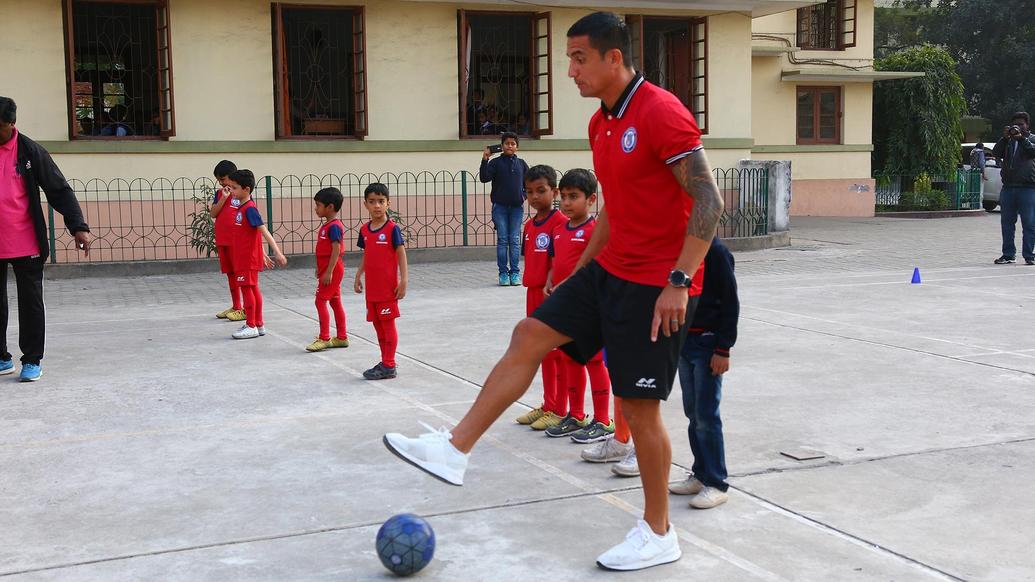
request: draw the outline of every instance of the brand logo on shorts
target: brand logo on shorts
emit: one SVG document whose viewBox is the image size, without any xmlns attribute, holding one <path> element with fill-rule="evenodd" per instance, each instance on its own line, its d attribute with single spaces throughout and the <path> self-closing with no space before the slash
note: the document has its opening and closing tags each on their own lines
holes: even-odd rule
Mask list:
<svg viewBox="0 0 1035 582">
<path fill-rule="evenodd" d="M 646 389 L 652 389 L 656 388 L 656 379 L 654 378 L 646 379 L 648 378 L 640 378 L 636 383 L 636 387 Z"/>
<path fill-rule="evenodd" d="M 245 277 L 243 276 L 237 276 L 237 281 L 239 282 L 243 282 L 245 281 Z"/>
<path fill-rule="evenodd" d="M 541 233 L 537 235 L 535 240 L 537 249 L 545 249 L 549 246 L 550 240 L 550 236 L 545 233 Z"/>
<path fill-rule="evenodd" d="M 628 154 L 634 150 L 637 144 L 637 130 L 633 127 L 629 127 L 623 134 L 621 143 L 623 151 Z"/>
<path fill-rule="evenodd" d="M 380 312 L 381 315 L 389 315 L 393 312 L 391 308 L 382 308 Z"/>
</svg>

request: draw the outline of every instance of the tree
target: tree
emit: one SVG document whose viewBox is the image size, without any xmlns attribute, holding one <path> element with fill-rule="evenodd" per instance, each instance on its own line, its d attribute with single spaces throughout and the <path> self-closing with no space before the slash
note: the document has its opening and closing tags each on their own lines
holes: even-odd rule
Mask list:
<svg viewBox="0 0 1035 582">
<path fill-rule="evenodd" d="M 966 111 L 962 83 L 956 71 L 956 63 L 946 50 L 932 45 L 924 45 L 897 52 L 875 62 L 875 69 L 882 71 L 920 71 L 926 74 L 922 77 L 876 83 L 874 91 L 874 169 L 880 173 L 916 176 L 922 174 L 943 175 L 955 169 L 960 155 L 960 142 L 963 135 L 960 119 Z"/>
</svg>

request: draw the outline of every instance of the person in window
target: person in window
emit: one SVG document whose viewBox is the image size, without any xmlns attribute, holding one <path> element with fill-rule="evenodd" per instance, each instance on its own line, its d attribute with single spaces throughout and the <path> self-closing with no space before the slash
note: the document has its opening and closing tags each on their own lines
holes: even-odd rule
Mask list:
<svg viewBox="0 0 1035 582">
<path fill-rule="evenodd" d="M 526 136 L 531 134 L 530 125 L 527 117 L 524 113 L 518 114 L 517 120 L 512 129 L 516 133 L 520 135 Z"/>
<path fill-rule="evenodd" d="M 499 131 L 497 120 L 497 110 L 495 106 L 489 106 L 486 110 L 485 120 L 481 126 L 481 134 L 486 135 L 494 135 L 500 132 Z"/>
<path fill-rule="evenodd" d="M 133 135 L 132 128 L 124 122 L 128 116 L 128 108 L 124 105 L 116 105 L 104 113 L 105 121 L 100 132 L 100 136 L 119 137 L 123 137 Z"/>
<path fill-rule="evenodd" d="M 481 133 L 481 124 L 483 120 L 482 115 L 484 115 L 484 93 L 479 89 L 475 89 L 472 94 L 472 102 L 468 105 L 467 112 L 467 116 L 468 134 L 475 135 Z"/>
</svg>

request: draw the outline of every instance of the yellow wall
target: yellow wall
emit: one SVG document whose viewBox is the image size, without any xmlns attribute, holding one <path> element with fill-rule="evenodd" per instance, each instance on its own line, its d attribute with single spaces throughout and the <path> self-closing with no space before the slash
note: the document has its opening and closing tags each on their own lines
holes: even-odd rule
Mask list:
<svg viewBox="0 0 1035 582">
<path fill-rule="evenodd" d="M 708 17 L 708 81 L 709 135 L 714 137 L 735 138 L 750 138 L 752 134 L 752 98 L 749 90 L 752 58 L 751 53 L 751 19 L 738 13 Z"/>
<path fill-rule="evenodd" d="M 19 106 L 17 126 L 36 139 L 49 140 L 68 139 L 68 104 L 61 2 L 56 0 L 38 1 L 0 0 L 0 19 L 3 23 L 0 37 L 0 94 L 14 99 Z"/>
<path fill-rule="evenodd" d="M 801 59 L 820 59 L 844 61 L 856 60 L 867 61 L 872 60 L 874 52 L 874 13 L 873 0 L 857 0 L 856 45 L 843 51 L 801 51 L 794 54 Z M 796 19 L 796 11 L 790 11 L 754 19 L 752 23 L 752 32 L 758 34 L 766 34 L 783 36 L 795 43 Z"/>
</svg>

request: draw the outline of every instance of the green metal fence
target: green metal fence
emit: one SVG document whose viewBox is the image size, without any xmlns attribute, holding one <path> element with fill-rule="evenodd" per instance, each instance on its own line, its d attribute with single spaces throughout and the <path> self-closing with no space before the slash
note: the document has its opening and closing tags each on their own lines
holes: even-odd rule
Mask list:
<svg viewBox="0 0 1035 582">
<path fill-rule="evenodd" d="M 875 203 L 877 212 L 955 210 L 981 209 L 981 170 L 961 169 L 953 173 L 937 176 L 913 176 L 875 175 L 876 189 Z"/>
<path fill-rule="evenodd" d="M 270 230 L 286 254 L 307 254 L 315 251 L 315 233 L 321 221 L 314 215 L 312 196 L 322 187 L 335 186 L 343 192 L 346 201 L 339 215 L 346 226 L 346 251 L 354 251 L 359 227 L 368 219 L 362 203 L 362 191 L 372 182 L 386 183 L 391 193 L 391 208 L 410 248 L 431 248 L 496 245 L 496 238 L 491 219 L 490 185 L 481 183 L 474 172 L 436 172 L 291 176 L 258 178 L 254 197 Z M 70 180 L 95 238 L 89 258 L 76 251 L 73 238 L 60 226 L 61 219 L 49 210 L 52 263 L 107 262 L 204 258 L 207 252 L 198 250 L 199 233 L 191 228 L 193 215 L 203 215 L 216 183 L 207 178 Z M 768 175 L 765 169 L 715 169 L 714 173 L 727 205 L 720 226 L 720 235 L 726 238 L 768 234 Z M 644 204 L 651 204 L 650 193 L 644 193 Z"/>
</svg>

